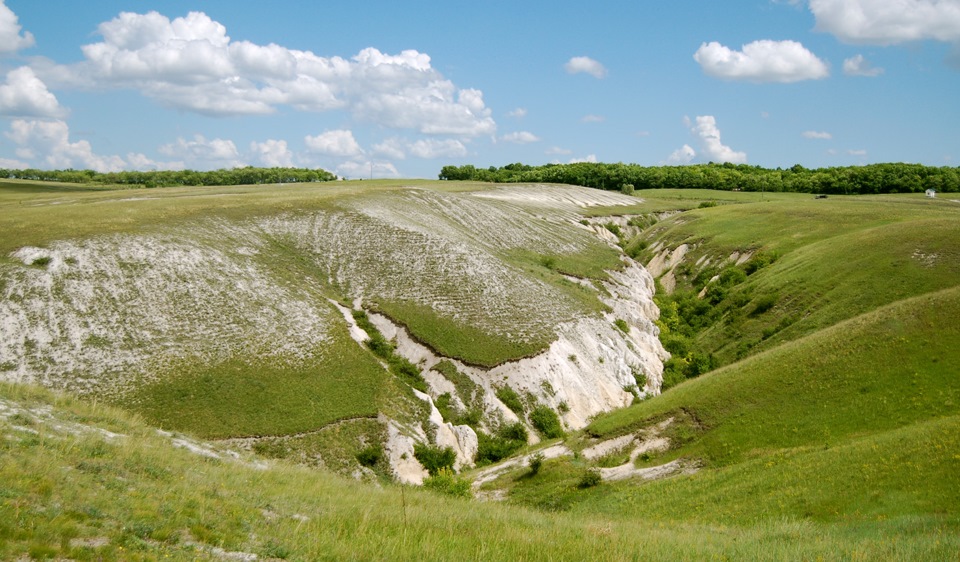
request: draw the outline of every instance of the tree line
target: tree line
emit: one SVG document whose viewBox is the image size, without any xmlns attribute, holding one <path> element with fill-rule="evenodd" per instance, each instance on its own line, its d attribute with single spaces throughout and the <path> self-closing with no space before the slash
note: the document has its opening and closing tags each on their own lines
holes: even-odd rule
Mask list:
<svg viewBox="0 0 960 562">
<path fill-rule="evenodd" d="M 154 170 L 150 171 L 126 171 L 102 173 L 91 170 L 80 170 L 0 169 L 0 178 L 48 181 L 83 184 L 112 185 L 126 185 L 148 187 L 197 186 L 251 185 L 262 184 L 318 182 L 336 180 L 336 175 L 322 169 L 290 168 L 277 167 L 269 168 L 243 167 L 239 168 L 204 171 L 187 170 L 169 171 Z"/>
<path fill-rule="evenodd" d="M 515 163 L 500 167 L 478 168 L 472 165 L 443 167 L 438 177 L 442 180 L 462 180 L 507 183 L 563 183 L 610 190 L 620 190 L 627 186 L 639 189 L 680 188 L 837 194 L 865 194 L 922 192 L 930 188 L 940 192 L 960 192 L 960 167 L 936 167 L 905 163 L 887 163 L 855 166 L 808 169 L 798 164 L 786 169 L 772 169 L 742 164 L 716 163 L 676 166 L 643 166 L 636 164 L 600 163 L 549 164 L 538 166 Z"/>
</svg>

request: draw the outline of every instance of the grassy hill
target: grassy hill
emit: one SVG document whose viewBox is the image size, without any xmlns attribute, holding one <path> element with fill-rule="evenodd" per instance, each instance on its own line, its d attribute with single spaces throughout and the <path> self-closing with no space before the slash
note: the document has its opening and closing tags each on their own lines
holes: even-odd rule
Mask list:
<svg viewBox="0 0 960 562">
<path fill-rule="evenodd" d="M 413 560 L 434 559 L 545 560 L 568 559 L 614 560 L 743 559 L 791 560 L 802 559 L 950 559 L 960 546 L 957 533 L 922 520 L 838 525 L 803 519 L 767 518 L 743 524 L 702 523 L 696 520 L 663 522 L 628 509 L 613 513 L 613 503 L 604 508 L 606 512 L 548 513 L 508 505 L 461 500 L 409 487 L 377 487 L 345 480 L 326 472 L 240 455 L 178 435 L 162 434 L 127 413 L 21 385 L 0 384 L 0 559 L 159 560 L 287 559 L 292 560 Z M 690 505 L 679 497 L 674 505 Z"/>
<path fill-rule="evenodd" d="M 491 368 L 542 353 L 557 339 L 566 325 L 611 314 L 604 301 L 608 271 L 624 268 L 619 252 L 580 221 L 585 208 L 629 206 L 636 201 L 626 196 L 571 186 L 507 188 L 467 183 L 373 181 L 289 185 L 136 189 L 0 181 L 0 380 L 35 383 L 124 406 L 158 426 L 213 439 L 269 439 L 260 449 L 309 458 L 314 465 L 351 458 L 373 443 L 386 441 L 388 422 L 396 422 L 406 436 L 419 442 L 435 439 L 430 406 L 414 394 L 414 388 L 451 401 L 447 417 L 469 417 L 476 431 L 493 431 L 512 412 L 498 403 L 494 389 L 511 383 L 486 375 Z M 429 387 L 421 374 L 438 362 L 422 355 L 412 362 L 391 350 L 399 341 L 384 341 L 378 350 L 363 344 L 351 310 L 382 314 L 439 358 L 458 361 L 451 372 L 472 379 L 468 395 L 460 396 L 437 370 Z M 603 368 L 615 392 L 577 416 L 623 404 L 630 396 L 621 387 L 634 379 L 609 362 Z M 563 400 L 531 378 L 527 388 L 516 388 L 533 409 L 539 401 L 556 408 Z M 605 320 L 605 331 L 625 349 L 629 339 Z M 362 469 L 353 459 L 342 467 L 348 473 Z M 594 376 L 590 365 L 583 364 L 577 376 Z"/>
<path fill-rule="evenodd" d="M 774 521 L 821 522 L 849 536 L 889 545 L 930 533 L 957 538 L 960 519 L 960 369 L 960 323 L 960 238 L 957 229 L 960 205 L 908 196 L 815 200 L 787 195 L 766 196 L 766 201 L 741 202 L 760 194 L 729 194 L 729 204 L 699 206 L 713 198 L 709 192 L 658 195 L 695 198 L 686 210 L 635 233 L 647 242 L 646 257 L 666 263 L 659 275 L 675 277 L 675 294 L 660 303 L 698 301 L 706 304 L 694 310 L 703 318 L 690 340 L 722 359 L 725 366 L 679 384 L 659 396 L 602 416 L 565 443 L 573 453 L 546 460 L 534 476 L 525 467 L 506 472 L 482 489 L 506 493 L 511 502 L 580 515 L 634 520 L 735 525 L 757 528 Z M 726 268 L 745 267 L 751 255 L 775 254 L 777 258 L 736 278 L 711 304 L 710 297 Z M 638 474 L 634 479 L 593 484 L 584 475 L 622 465 Z M 902 552 L 889 556 L 900 559 L 952 559 L 959 552 L 955 544 L 937 555 Z M 680 475 L 646 482 L 642 475 L 660 466 L 686 466 Z M 629 443 L 599 457 L 587 454 L 600 443 Z M 772 304 L 755 313 L 758 300 L 775 293 Z M 666 439 L 667 445 L 642 449 L 654 437 Z M 681 261 L 669 259 L 682 244 Z M 744 341 L 751 343 L 737 353 L 730 350 Z M 863 553 L 852 552 L 837 558 L 856 558 Z"/>
<path fill-rule="evenodd" d="M 911 195 L 812 198 L 808 195 L 668 190 L 638 193 L 638 200 L 598 191 L 594 200 L 576 188 L 366 182 L 291 188 L 217 188 L 213 190 L 96 191 L 0 189 L 0 218 L 0 288 L 6 313 L 4 345 L 0 375 L 106 398 L 136 415 L 24 385 L 0 384 L 0 558 L 148 559 L 171 558 L 404 559 L 595 559 L 954 560 L 960 553 L 960 302 L 960 203 Z M 573 318 L 594 318 L 613 326 L 606 285 L 620 258 L 603 236 L 651 267 L 660 282 L 661 336 L 674 350 L 674 368 L 708 358 L 705 371 L 623 409 L 598 416 L 585 428 L 520 451 L 527 457 L 450 475 L 451 489 L 476 478 L 478 496 L 505 499 L 503 503 L 461 499 L 386 483 L 374 486 L 228 449 L 243 439 L 210 445 L 196 438 L 273 436 L 252 449 L 266 456 L 301 459 L 317 454 L 332 468 L 351 474 L 364 447 L 383 439 L 382 415 L 427 429 L 425 407 L 389 359 L 356 344 L 344 304 L 384 313 L 408 328 L 414 339 L 450 358 L 435 368 L 447 379 L 445 408 L 476 393 L 481 384 L 462 373 L 538 352 Z M 564 353 L 565 367 L 608 368 L 610 361 Z M 531 409 L 558 389 L 546 384 L 540 396 L 513 394 L 518 409 Z M 49 317 L 78 319 L 53 324 L 26 320 Z M 194 435 L 158 433 L 148 423 Z"/>
</svg>

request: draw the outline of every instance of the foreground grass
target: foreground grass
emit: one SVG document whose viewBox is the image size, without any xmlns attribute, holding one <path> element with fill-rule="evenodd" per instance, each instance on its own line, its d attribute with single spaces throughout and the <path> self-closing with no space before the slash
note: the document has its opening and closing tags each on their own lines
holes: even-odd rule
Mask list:
<svg viewBox="0 0 960 562">
<path fill-rule="evenodd" d="M 788 560 L 947 559 L 960 550 L 960 540 L 950 527 L 917 520 L 880 521 L 867 525 L 826 524 L 794 518 L 768 518 L 742 525 L 660 522 L 628 516 L 549 514 L 501 505 L 474 503 L 396 487 L 376 488 L 345 481 L 326 473 L 275 463 L 263 468 L 241 460 L 212 459 L 172 449 L 169 441 L 135 419 L 101 406 L 93 406 L 25 387 L 0 385 L 0 558 L 67 558 L 82 560 L 219 559 L 246 555 L 295 560 L 477 560 L 544 560 L 567 559 L 616 560 L 749 559 Z M 123 434 L 109 438 L 95 427 Z"/>
</svg>

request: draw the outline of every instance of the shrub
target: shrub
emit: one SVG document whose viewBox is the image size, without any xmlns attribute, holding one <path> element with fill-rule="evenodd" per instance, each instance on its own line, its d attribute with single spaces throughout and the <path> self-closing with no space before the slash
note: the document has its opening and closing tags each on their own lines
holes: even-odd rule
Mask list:
<svg viewBox="0 0 960 562">
<path fill-rule="evenodd" d="M 523 417 L 525 409 L 520 397 L 510 386 L 502 386 L 495 389 L 495 394 L 498 399 L 511 410 L 519 416 Z"/>
<path fill-rule="evenodd" d="M 441 447 L 433 445 L 417 443 L 414 447 L 414 456 L 427 471 L 431 476 L 435 476 L 444 468 L 452 470 L 456 459 L 456 452 L 450 447 Z"/>
<path fill-rule="evenodd" d="M 562 427 L 559 417 L 556 412 L 546 406 L 541 405 L 535 408 L 530 415 L 530 420 L 535 429 L 545 437 L 549 439 L 561 437 L 564 433 Z"/>
<path fill-rule="evenodd" d="M 609 222 L 603 225 L 605 228 L 619 238 L 623 235 L 620 227 L 617 223 Z"/>
<path fill-rule="evenodd" d="M 698 206 L 698 208 L 708 208 L 715 207 L 719 204 L 715 201 L 702 201 Z"/>
<path fill-rule="evenodd" d="M 584 489 L 599 485 L 602 481 L 602 477 L 599 469 L 594 468 L 590 468 L 583 473 L 578 483 L 577 488 Z"/>
<path fill-rule="evenodd" d="M 38 267 L 45 267 L 52 262 L 52 257 L 48 256 L 43 256 L 33 260 L 30 265 Z"/>
<path fill-rule="evenodd" d="M 635 192 L 635 186 L 632 184 L 626 183 L 621 186 L 621 192 L 625 195 L 633 195 Z"/>
<path fill-rule="evenodd" d="M 527 444 L 528 435 L 526 429 L 522 423 L 517 423 L 501 426 L 494 435 L 489 435 L 483 432 L 477 432 L 478 438 L 478 449 L 475 460 L 479 464 L 485 464 L 499 461 L 510 456 Z"/>
<path fill-rule="evenodd" d="M 614 321 L 615 327 L 627 335 L 631 329 L 625 320 L 619 318 Z"/>
<path fill-rule="evenodd" d="M 379 444 L 372 444 L 359 451 L 356 455 L 357 462 L 366 467 L 371 468 L 378 464 L 383 457 L 384 453 L 383 447 Z"/>
<path fill-rule="evenodd" d="M 768 295 L 764 295 L 757 299 L 754 309 L 750 314 L 752 316 L 756 316 L 767 312 L 775 306 L 779 298 L 778 294 L 770 294 Z"/>
<path fill-rule="evenodd" d="M 471 486 L 470 482 L 463 478 L 456 476 L 452 470 L 448 468 L 442 468 L 434 475 L 432 475 L 424 480 L 423 487 L 440 493 L 457 497 L 468 498 L 472 498 Z"/>
<path fill-rule="evenodd" d="M 542 452 L 538 452 L 530 457 L 529 460 L 530 475 L 533 476 L 537 475 L 542 467 L 545 458 Z"/>
</svg>

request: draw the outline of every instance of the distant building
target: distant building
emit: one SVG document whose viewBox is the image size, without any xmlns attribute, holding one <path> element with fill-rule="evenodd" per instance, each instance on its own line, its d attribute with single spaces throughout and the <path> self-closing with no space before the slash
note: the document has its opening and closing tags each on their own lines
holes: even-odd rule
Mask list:
<svg viewBox="0 0 960 562">
<path fill-rule="evenodd" d="M 936 196 L 936 192 L 935 190 L 931 188 L 932 189 L 927 189 L 925 192 L 926 197 L 933 198 L 937 197 Z"/>
</svg>

